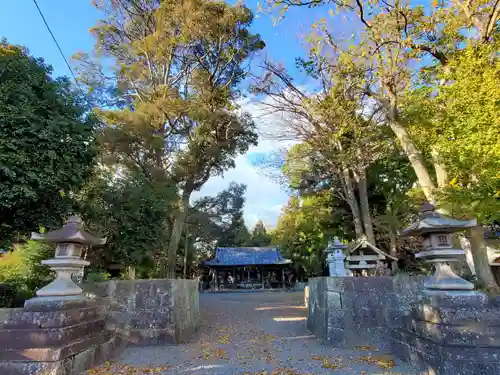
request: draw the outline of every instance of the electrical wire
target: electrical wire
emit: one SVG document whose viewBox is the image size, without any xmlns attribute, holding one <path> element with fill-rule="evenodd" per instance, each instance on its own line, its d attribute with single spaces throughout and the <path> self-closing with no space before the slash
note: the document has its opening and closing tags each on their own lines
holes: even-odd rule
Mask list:
<svg viewBox="0 0 500 375">
<path fill-rule="evenodd" d="M 81 93 L 85 99 L 85 100 L 90 109 L 91 108 L 90 103 L 87 96 L 80 85 L 72 68 L 65 56 L 60 45 L 57 40 L 48 23 L 42 11 L 37 2 L 37 0 L 32 0 L 36 7 L 44 23 L 60 53 L 75 82 L 76 85 Z"/>
</svg>

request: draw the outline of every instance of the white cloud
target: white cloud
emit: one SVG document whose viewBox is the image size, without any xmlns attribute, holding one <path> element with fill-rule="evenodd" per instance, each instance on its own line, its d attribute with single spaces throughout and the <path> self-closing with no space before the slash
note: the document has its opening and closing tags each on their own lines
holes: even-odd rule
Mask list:
<svg viewBox="0 0 500 375">
<path fill-rule="evenodd" d="M 286 149 L 295 142 L 291 140 L 276 140 L 275 134 L 280 129 L 284 129 L 279 115 L 266 114 L 263 106 L 254 100 L 245 100 L 240 104 L 243 111 L 251 113 L 257 125 L 260 138 L 258 145 L 250 148 L 246 154 L 238 156 L 235 160 L 235 168 L 226 172 L 223 177 L 214 177 L 209 180 L 200 191 L 194 194 L 193 198 L 204 196 L 213 196 L 226 189 L 231 181 L 247 185 L 244 213 L 245 222 L 249 228 L 253 227 L 260 218 L 268 226 L 275 226 L 282 207 L 288 201 L 288 195 L 277 182 L 262 174 L 258 167 L 252 166 L 251 154 L 270 155 L 280 149 Z"/>
</svg>

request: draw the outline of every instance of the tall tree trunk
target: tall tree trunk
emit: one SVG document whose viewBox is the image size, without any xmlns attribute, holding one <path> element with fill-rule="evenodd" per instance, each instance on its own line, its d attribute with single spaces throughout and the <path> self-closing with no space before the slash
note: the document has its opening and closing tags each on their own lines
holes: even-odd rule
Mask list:
<svg viewBox="0 0 500 375">
<path fill-rule="evenodd" d="M 361 170 L 363 171 L 354 172 L 354 176 L 357 183 L 358 190 L 359 196 L 360 209 L 364 230 L 367 239 L 371 244 L 375 245 L 375 237 L 373 227 L 372 219 L 370 211 L 367 188 L 366 173 L 365 169 Z"/>
<path fill-rule="evenodd" d="M 470 229 L 470 236 L 472 256 L 473 256 L 475 269 L 478 281 L 483 284 L 490 291 L 500 292 L 500 289 L 490 268 L 487 252 L 487 247 L 484 238 L 485 229 L 481 226 L 477 226 Z"/>
<path fill-rule="evenodd" d="M 397 121 L 390 121 L 390 126 L 398 139 L 410 162 L 414 170 L 420 185 L 426 197 L 430 202 L 434 202 L 433 190 L 435 189 L 435 185 L 431 178 L 424 161 L 423 155 L 415 144 L 411 139 L 405 127 Z"/>
<path fill-rule="evenodd" d="M 397 253 L 398 249 L 397 246 L 398 232 L 397 234 L 398 226 L 396 216 L 396 214 L 392 208 L 391 204 L 387 202 L 385 213 L 389 220 L 388 226 L 389 246 L 389 250 L 390 248 L 389 254 L 397 258 Z M 397 262 L 392 262 L 392 270 L 393 272 L 397 270 L 398 266 Z"/>
<path fill-rule="evenodd" d="M 448 182 L 448 175 L 446 167 L 444 163 L 443 162 L 438 150 L 434 147 L 432 147 L 431 154 L 435 171 L 436 175 L 437 184 L 439 188 L 445 187 Z"/>
<path fill-rule="evenodd" d="M 183 191 L 182 197 L 179 208 L 175 215 L 170 239 L 169 244 L 167 258 L 167 267 L 166 272 L 163 272 L 163 277 L 173 279 L 176 275 L 176 264 L 177 252 L 183 229 L 189 206 L 189 202 L 191 191 Z"/>
<path fill-rule="evenodd" d="M 342 168 L 342 176 L 346 200 L 350 208 L 351 212 L 353 216 L 353 221 L 356 237 L 356 238 L 360 238 L 364 234 L 363 227 L 359 205 L 355 193 L 355 191 L 350 172 L 348 168 Z"/>
<path fill-rule="evenodd" d="M 414 170 L 420 185 L 428 201 L 434 202 L 433 190 L 435 189 L 435 185 L 425 164 L 423 156 L 421 152 L 410 136 L 405 126 L 401 122 L 399 118 L 396 96 L 389 87 L 385 87 L 389 95 L 389 101 L 384 103 L 388 113 L 389 125 L 399 141 L 410 162 Z"/>
<path fill-rule="evenodd" d="M 185 239 L 184 250 L 183 269 L 183 278 L 186 279 L 187 277 L 187 268 L 188 248 L 189 241 L 188 237 L 189 233 L 188 229 L 188 225 L 186 222 L 185 227 Z"/>
</svg>

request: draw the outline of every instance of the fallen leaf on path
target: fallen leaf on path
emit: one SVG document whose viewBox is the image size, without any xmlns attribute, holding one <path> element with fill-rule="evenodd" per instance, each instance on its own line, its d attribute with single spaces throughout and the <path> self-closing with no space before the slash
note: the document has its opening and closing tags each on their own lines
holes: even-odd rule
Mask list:
<svg viewBox="0 0 500 375">
<path fill-rule="evenodd" d="M 322 367 L 324 368 L 331 369 L 340 369 L 345 367 L 346 366 L 342 363 L 342 359 L 341 358 L 337 358 L 332 361 L 329 360 L 325 358 L 323 361 Z"/>
<path fill-rule="evenodd" d="M 147 365 L 138 367 L 109 361 L 106 361 L 103 365 L 99 367 L 94 369 L 88 370 L 87 374 L 92 375 L 128 375 L 163 374 L 164 371 L 168 369 L 168 367 L 160 367 Z"/>
<path fill-rule="evenodd" d="M 378 366 L 385 369 L 391 369 L 395 367 L 396 365 L 394 360 L 382 357 L 370 356 L 363 356 L 358 358 L 358 360 L 367 363 Z"/>
<path fill-rule="evenodd" d="M 310 359 L 318 361 L 322 361 L 326 358 L 325 357 L 316 355 L 314 355 L 310 357 L 312 358 Z"/>
<path fill-rule="evenodd" d="M 375 346 L 354 346 L 355 351 L 356 350 L 363 351 L 378 351 L 378 348 Z"/>
<path fill-rule="evenodd" d="M 225 336 L 220 336 L 216 341 L 216 343 L 221 344 L 229 344 L 231 342 L 230 337 L 229 335 L 223 335 Z"/>
</svg>

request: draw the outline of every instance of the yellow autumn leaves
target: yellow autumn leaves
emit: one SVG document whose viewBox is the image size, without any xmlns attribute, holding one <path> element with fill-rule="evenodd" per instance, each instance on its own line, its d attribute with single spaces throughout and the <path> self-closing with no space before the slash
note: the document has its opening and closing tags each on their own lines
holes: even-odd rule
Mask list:
<svg viewBox="0 0 500 375">
<path fill-rule="evenodd" d="M 168 370 L 168 367 L 164 366 L 160 367 L 150 366 L 147 365 L 138 367 L 109 361 L 106 361 L 104 365 L 98 368 L 89 370 L 87 373 L 89 375 L 149 375 L 158 375 L 163 374 L 165 370 Z"/>
</svg>

